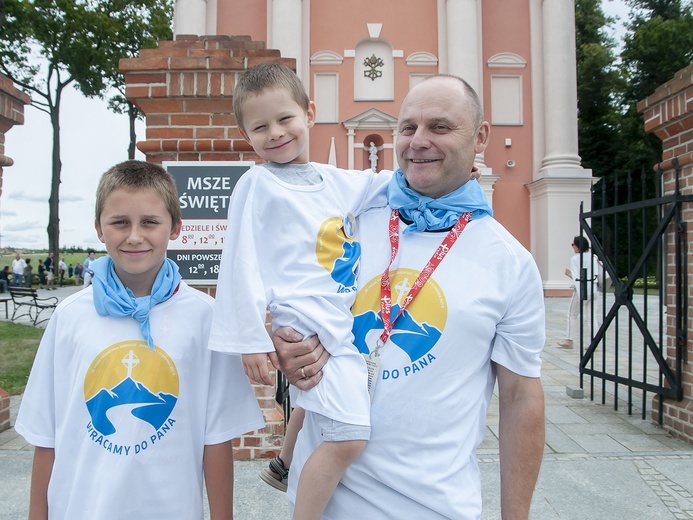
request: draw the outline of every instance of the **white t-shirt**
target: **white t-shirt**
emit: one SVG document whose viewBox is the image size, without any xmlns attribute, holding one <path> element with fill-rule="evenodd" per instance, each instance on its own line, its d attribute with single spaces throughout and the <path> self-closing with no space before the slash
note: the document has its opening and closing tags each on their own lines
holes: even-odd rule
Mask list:
<svg viewBox="0 0 693 520">
<path fill-rule="evenodd" d="M 591 299 L 592 293 L 592 286 L 594 285 L 596 290 L 596 279 L 593 283 L 593 263 L 596 263 L 592 254 L 588 250 L 587 252 L 574 254 L 570 260 L 570 270 L 572 275 L 573 283 L 578 298 L 580 298 L 581 260 L 582 256 L 582 268 L 586 268 L 587 286 L 587 299 Z"/>
<path fill-rule="evenodd" d="M 531 255 L 492 217 L 472 220 L 404 314 L 397 321 L 390 339 L 381 350 L 381 368 L 371 407 L 371 437 L 360 457 L 347 469 L 322 517 L 333 520 L 360 518 L 371 520 L 400 519 L 478 519 L 481 513 L 481 483 L 475 452 L 485 432 L 485 419 L 495 381 L 493 361 L 523 376 L 540 378 L 540 354 L 545 342 L 544 300 L 541 279 Z M 358 221 L 363 252 L 358 294 L 353 308 L 355 344 L 362 352 L 372 352 L 383 328 L 380 312 L 380 282 L 390 257 L 388 234 L 389 208 L 366 212 Z M 400 223 L 400 250 L 390 270 L 392 292 L 393 318 L 424 265 L 445 237 L 445 232 L 401 234 L 405 225 Z M 289 481 L 289 497 L 293 501 L 302 466 L 320 441 L 320 433 L 311 414 L 307 414 L 294 454 Z"/>
<path fill-rule="evenodd" d="M 360 246 L 353 236 L 351 215 L 357 215 L 367 208 L 386 205 L 385 192 L 391 175 L 339 170 L 330 166 L 311 163 L 323 178 L 321 183 L 313 185 L 287 184 L 262 166 L 252 167 L 237 183 L 230 202 L 227 232 L 223 250 L 209 347 L 214 350 L 238 354 L 273 352 L 273 346 L 265 328 L 267 305 L 272 316 L 273 329 L 287 325 L 305 334 L 316 332 L 332 357 L 323 370 L 323 378 L 318 386 L 306 392 L 293 392 L 294 404 L 341 422 L 359 425 L 369 425 L 369 408 L 366 371 L 363 357 L 353 348 L 350 309 L 356 290 L 356 273 L 359 266 Z"/>
<path fill-rule="evenodd" d="M 83 290 L 64 300 L 55 311 L 42 339 L 20 408 L 15 428 L 30 444 L 55 449 L 55 461 L 48 490 L 49 515 L 51 519 L 92 520 L 150 519 L 155 518 L 190 520 L 203 518 L 202 489 L 202 459 L 204 445 L 218 444 L 265 425 L 256 399 L 238 358 L 211 352 L 206 347 L 212 312 L 212 298 L 182 283 L 170 299 L 151 309 L 150 322 L 155 349 L 150 351 L 135 319 L 98 316 L 94 308 L 92 289 Z"/>
<path fill-rule="evenodd" d="M 20 258 L 19 260 L 15 259 L 12 262 L 12 270 L 13 274 L 22 276 L 25 268 L 26 264 L 24 260 Z"/>
</svg>

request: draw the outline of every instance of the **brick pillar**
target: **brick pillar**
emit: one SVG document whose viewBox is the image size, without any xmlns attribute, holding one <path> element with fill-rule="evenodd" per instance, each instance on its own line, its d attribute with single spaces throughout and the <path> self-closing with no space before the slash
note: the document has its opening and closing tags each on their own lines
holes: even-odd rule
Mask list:
<svg viewBox="0 0 693 520">
<path fill-rule="evenodd" d="M 13 160 L 9 157 L 5 155 L 5 133 L 15 125 L 22 125 L 24 122 L 24 106 L 30 104 L 30 97 L 16 88 L 11 80 L 0 73 L 0 197 L 2 194 L 3 168 L 12 166 Z M 10 398 L 8 394 L 4 389 L 0 388 L 0 432 L 10 428 Z"/>
<path fill-rule="evenodd" d="M 138 58 L 120 60 L 120 68 L 125 77 L 127 98 L 138 106 L 146 116 L 146 139 L 136 144 L 150 162 L 159 163 L 166 161 L 261 160 L 239 133 L 232 105 L 234 88 L 238 75 L 242 75 L 246 69 L 265 61 L 282 62 L 295 70 L 295 60 L 281 58 L 278 50 L 265 49 L 264 42 L 251 41 L 249 36 L 181 36 L 175 41 L 161 41 L 156 49 L 142 49 Z"/>
<path fill-rule="evenodd" d="M 13 125 L 22 125 L 24 122 L 24 106 L 31 103 L 30 97 L 17 89 L 9 78 L 0 73 L 0 196 L 2 192 L 2 180 L 3 168 L 11 166 L 13 162 L 11 158 L 5 155 L 5 134 Z"/>
<path fill-rule="evenodd" d="M 663 154 L 661 166 L 664 172 L 664 195 L 671 194 L 675 191 L 674 159 L 677 159 L 681 169 L 679 176 L 680 191 L 684 195 L 693 195 L 693 63 L 675 74 L 672 79 L 660 87 L 650 96 L 638 104 L 638 110 L 644 115 L 646 131 L 656 134 L 663 141 Z M 683 400 L 678 402 L 668 399 L 663 404 L 663 425 L 674 436 L 693 445 L 693 362 L 693 331 L 690 326 L 693 322 L 693 270 L 689 265 L 688 272 L 688 334 L 687 343 L 684 347 L 684 360 L 682 377 L 683 385 Z M 689 204 L 684 204 L 682 211 L 682 218 L 687 224 L 687 258 L 693 258 L 693 207 Z M 667 360 L 675 359 L 675 342 L 676 334 L 674 317 L 670 314 L 667 318 Z M 675 299 L 676 290 L 674 273 L 668 271 L 666 278 L 667 308 L 674 309 L 676 304 Z M 674 262 L 674 236 L 670 227 L 668 236 L 666 265 L 671 266 Z M 653 419 L 659 420 L 659 400 L 657 396 L 653 402 Z"/>
<path fill-rule="evenodd" d="M 137 143 L 138 149 L 145 154 L 147 162 L 160 163 L 164 161 L 249 161 L 264 162 L 240 135 L 233 109 L 233 91 L 238 77 L 251 67 L 259 63 L 268 61 L 281 62 L 295 70 L 295 59 L 282 59 L 279 50 L 266 49 L 264 42 L 252 41 L 249 36 L 221 36 L 179 36 L 176 41 L 161 41 L 156 49 L 142 49 L 138 58 L 122 59 L 119 65 L 125 77 L 127 98 L 136 104 L 146 116 L 146 139 Z M 254 389 L 267 423 L 264 429 L 245 435 L 234 441 L 236 459 L 271 458 L 278 455 L 284 431 L 283 412 L 274 401 L 275 388 L 254 384 Z M 215 287 L 198 287 L 214 297 Z"/>
</svg>

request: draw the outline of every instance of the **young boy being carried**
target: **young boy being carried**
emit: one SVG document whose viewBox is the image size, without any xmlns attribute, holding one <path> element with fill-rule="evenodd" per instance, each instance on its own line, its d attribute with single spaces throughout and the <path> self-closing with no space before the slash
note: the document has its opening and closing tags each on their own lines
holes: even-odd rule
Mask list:
<svg viewBox="0 0 693 520">
<path fill-rule="evenodd" d="M 269 305 L 273 328 L 291 326 L 305 335 L 317 334 L 332 356 L 325 368 L 319 385 L 306 392 L 292 388 L 295 405 L 318 416 L 324 427 L 324 442 L 309 458 L 299 480 L 294 512 L 294 519 L 306 520 L 319 518 L 345 470 L 360 453 L 370 435 L 370 408 L 366 363 L 353 344 L 351 307 L 356 293 L 355 281 L 360 257 L 360 246 L 354 237 L 355 225 L 354 216 L 365 209 L 386 203 L 385 193 L 390 176 L 375 174 L 370 168 L 365 172 L 348 172 L 328 166 L 308 162 L 308 134 L 315 121 L 315 108 L 295 73 L 282 64 L 264 63 L 246 71 L 234 89 L 234 109 L 240 131 L 261 158 L 270 162 L 252 168 L 238 181 L 230 202 L 227 233 L 221 263 L 210 343 L 210 349 L 241 354 L 246 374 L 255 381 L 273 385 L 268 368 L 268 355 L 275 356 L 273 346 L 265 328 L 266 310 Z M 285 488 L 287 461 L 277 457 L 261 475 L 278 488 Z M 303 413 L 298 407 L 288 424 L 286 440 L 289 454 Z"/>
<path fill-rule="evenodd" d="M 20 408 L 15 430 L 35 447 L 30 499 L 30 517 L 103 520 L 167 518 L 180 520 L 203 519 L 203 472 L 212 520 L 233 517 L 233 467 L 232 438 L 264 425 L 255 396 L 237 357 L 218 354 L 206 348 L 212 316 L 213 299 L 183 283 L 176 264 L 166 258 L 167 243 L 181 232 L 181 214 L 174 180 L 158 165 L 129 160 L 110 169 L 101 178 L 96 194 L 95 228 L 109 255 L 93 262 L 93 287 L 68 296 L 57 308 L 43 336 Z"/>
</svg>

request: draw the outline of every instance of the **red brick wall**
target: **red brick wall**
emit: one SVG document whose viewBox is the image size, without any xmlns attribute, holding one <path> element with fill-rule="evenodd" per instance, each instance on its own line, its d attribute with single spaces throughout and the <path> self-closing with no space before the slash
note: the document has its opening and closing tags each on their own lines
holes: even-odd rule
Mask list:
<svg viewBox="0 0 693 520">
<path fill-rule="evenodd" d="M 125 77 L 127 98 L 138 106 L 146 116 L 146 139 L 136 144 L 149 162 L 160 163 L 164 161 L 239 161 L 248 160 L 263 162 L 253 151 L 251 146 L 241 137 L 233 110 L 233 92 L 237 79 L 249 68 L 261 62 L 272 61 L 281 62 L 295 70 L 295 59 L 282 59 L 278 50 L 265 49 L 264 42 L 252 41 L 249 36 L 181 36 L 175 41 L 161 41 L 156 49 L 142 49 L 138 58 L 120 60 L 120 68 Z M 249 433 L 234 441 L 236 459 L 271 458 L 279 454 L 284 432 L 283 412 L 274 401 L 275 388 L 254 384 L 255 394 L 263 411 L 267 425 L 264 429 Z M 214 297 L 215 287 L 198 287 Z"/>
<path fill-rule="evenodd" d="M 11 166 L 13 162 L 11 158 L 5 155 L 5 133 L 15 125 L 20 125 L 24 123 L 24 106 L 31 102 L 30 97 L 17 89 L 11 80 L 0 73 L 0 197 L 2 194 L 3 168 Z M 0 388 L 0 432 L 10 428 L 10 399 L 8 394 L 4 389 Z"/>
<path fill-rule="evenodd" d="M 295 70 L 295 60 L 281 58 L 278 50 L 265 49 L 263 42 L 253 41 L 247 36 L 181 36 L 177 41 L 162 41 L 156 49 L 142 49 L 138 58 L 120 60 L 120 68 L 125 76 L 127 98 L 135 103 L 146 116 L 146 139 L 137 145 L 149 162 L 176 161 L 213 161 L 260 160 L 249 145 L 240 135 L 232 107 L 234 87 L 238 76 L 254 65 L 266 61 L 282 62 Z"/>
<path fill-rule="evenodd" d="M 680 165 L 679 182 L 680 192 L 685 195 L 693 195 L 693 64 L 677 72 L 670 81 L 661 86 L 650 96 L 639 103 L 638 108 L 644 115 L 646 130 L 657 135 L 663 141 L 663 154 L 661 166 L 664 171 L 664 194 L 670 194 L 675 191 L 676 181 L 674 166 L 674 158 Z M 693 366 L 690 362 L 693 358 L 693 294 L 693 270 L 689 266 L 687 283 L 689 294 L 683 297 L 688 297 L 688 334 L 687 343 L 683 346 L 684 360 L 682 377 L 683 385 L 683 400 L 678 402 L 668 399 L 664 400 L 662 418 L 664 426 L 672 435 L 693 444 Z M 673 271 L 675 248 L 673 231 L 668 236 L 667 250 L 666 303 L 668 309 L 675 309 L 676 281 Z M 682 218 L 687 224 L 687 258 L 693 258 L 693 205 L 689 203 L 683 205 Z M 669 313 L 666 324 L 667 330 L 667 357 L 669 364 L 675 357 L 675 342 L 676 334 L 674 313 Z M 653 419 L 659 420 L 659 403 L 656 397 L 653 403 Z"/>
<path fill-rule="evenodd" d="M 11 166 L 13 162 L 11 158 L 5 155 L 5 134 L 13 125 L 22 125 L 24 122 L 24 106 L 31 102 L 30 97 L 16 88 L 11 80 L 0 73 L 0 196 L 2 193 L 2 183 L 3 167 Z"/>
</svg>

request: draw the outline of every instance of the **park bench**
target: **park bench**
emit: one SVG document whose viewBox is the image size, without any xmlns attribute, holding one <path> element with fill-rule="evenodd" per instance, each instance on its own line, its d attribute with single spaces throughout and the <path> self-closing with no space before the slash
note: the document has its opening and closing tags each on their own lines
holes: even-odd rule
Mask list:
<svg viewBox="0 0 693 520">
<path fill-rule="evenodd" d="M 49 316 L 39 320 L 39 318 L 44 311 L 54 309 L 57 305 L 59 301 L 57 297 L 39 298 L 36 289 L 31 288 L 9 287 L 10 293 L 13 302 L 14 308 L 13 314 L 11 320 L 14 321 L 27 315 L 34 325 L 41 323 L 49 319 Z"/>
<path fill-rule="evenodd" d="M 5 315 L 5 319 L 9 318 L 8 308 L 8 304 L 10 300 L 11 302 L 11 297 L 7 294 L 4 293 L 0 294 L 0 304 L 4 304 Z"/>
</svg>

